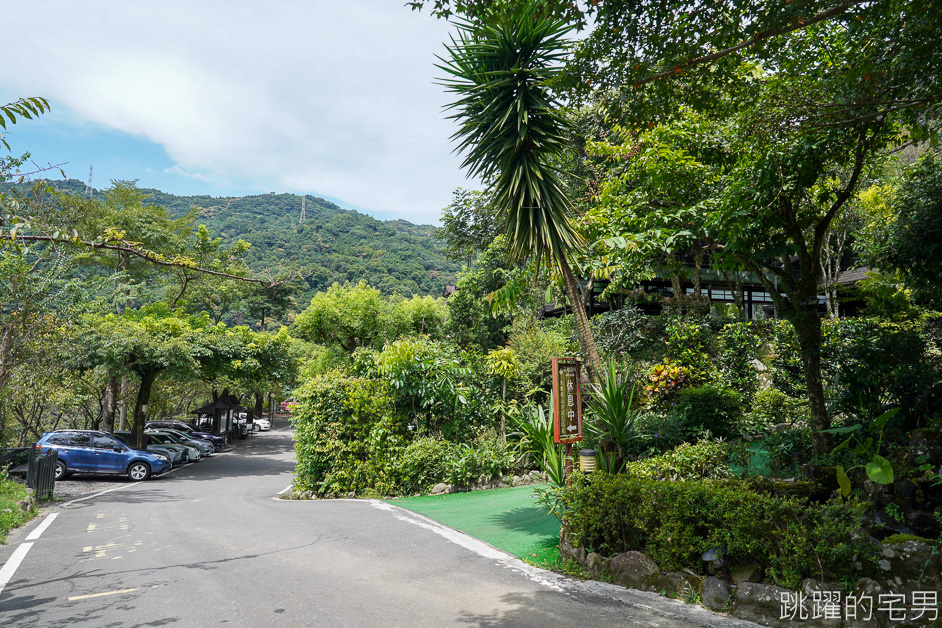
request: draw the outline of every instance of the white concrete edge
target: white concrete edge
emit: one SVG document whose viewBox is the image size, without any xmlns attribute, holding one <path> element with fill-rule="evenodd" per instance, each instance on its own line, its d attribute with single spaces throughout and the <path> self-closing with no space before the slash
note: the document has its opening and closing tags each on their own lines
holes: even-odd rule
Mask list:
<svg viewBox="0 0 942 628">
<path fill-rule="evenodd" d="M 570 594 L 581 593 L 610 598 L 629 606 L 668 618 L 684 620 L 710 628 L 751 628 L 759 625 L 748 621 L 715 614 L 700 606 L 690 604 L 654 593 L 635 590 L 608 583 L 590 580 L 586 581 L 575 580 L 534 566 L 485 542 L 414 512 L 380 500 L 355 500 L 369 502 L 374 508 L 391 512 L 398 519 L 427 529 L 483 557 L 496 560 L 505 566 L 520 572 L 533 581 L 556 591 Z"/>
</svg>

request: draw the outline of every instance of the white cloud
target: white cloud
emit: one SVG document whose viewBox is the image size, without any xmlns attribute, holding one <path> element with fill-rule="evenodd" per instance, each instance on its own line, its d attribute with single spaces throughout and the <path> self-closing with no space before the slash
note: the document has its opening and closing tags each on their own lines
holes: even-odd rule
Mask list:
<svg viewBox="0 0 942 628">
<path fill-rule="evenodd" d="M 27 3 L 5 8 L 3 49 L 6 60 L 3 87 L 25 95 L 42 95 L 70 109 L 80 119 L 146 138 L 162 146 L 181 172 L 198 172 L 203 180 L 221 182 L 234 178 L 251 180 L 261 190 L 288 190 L 332 196 L 357 206 L 422 222 L 436 221 L 455 186 L 468 186 L 448 138 L 455 129 L 440 110 L 449 97 L 433 81 L 441 72 L 434 67 L 449 27 L 425 13 L 414 13 L 395 0 L 357 0 L 340 3 L 315 0 L 264 2 L 245 0 L 212 1 L 172 0 L 133 2 L 59 0 Z"/>
</svg>

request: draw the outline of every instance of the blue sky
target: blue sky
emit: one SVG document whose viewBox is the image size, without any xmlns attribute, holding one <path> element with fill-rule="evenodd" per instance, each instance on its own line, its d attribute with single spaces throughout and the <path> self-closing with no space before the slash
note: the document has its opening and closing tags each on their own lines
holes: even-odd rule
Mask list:
<svg viewBox="0 0 942 628">
<path fill-rule="evenodd" d="M 382 218 L 401 218 L 420 223 L 437 223 L 456 186 L 476 187 L 461 171 L 449 137 L 456 129 L 441 110 L 450 97 L 434 81 L 442 73 L 434 67 L 449 33 L 450 25 L 402 6 L 398 0 L 357 0 L 342 3 L 319 0 L 283 0 L 273 3 L 244 0 L 169 0 L 136 2 L 39 0 L 5 8 L 2 50 L 6 64 L 0 83 L 0 101 L 9 102 L 26 95 L 48 97 L 54 110 L 40 119 L 11 126 L 6 135 L 15 155 L 28 150 L 39 166 L 64 164 L 67 176 L 86 181 L 91 163 L 95 187 L 106 187 L 111 179 L 137 179 L 140 185 L 178 194 L 245 195 L 275 191 L 317 195 Z"/>
</svg>

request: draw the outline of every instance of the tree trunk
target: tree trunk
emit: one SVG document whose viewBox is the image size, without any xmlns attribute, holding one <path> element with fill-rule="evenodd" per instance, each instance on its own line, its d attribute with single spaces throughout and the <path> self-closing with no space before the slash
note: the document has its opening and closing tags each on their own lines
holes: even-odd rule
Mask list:
<svg viewBox="0 0 942 628">
<path fill-rule="evenodd" d="M 120 401 L 119 424 L 121 430 L 129 430 L 128 419 L 128 412 L 127 395 L 129 384 L 127 377 L 122 377 L 120 384 Z"/>
<path fill-rule="evenodd" d="M 821 432 L 830 428 L 830 418 L 827 412 L 821 369 L 821 321 L 815 308 L 796 306 L 788 318 L 794 327 L 801 354 L 801 358 L 810 409 L 814 453 L 820 455 L 829 454 L 833 447 L 830 435 Z"/>
<path fill-rule="evenodd" d="M 581 305 L 580 293 L 573 274 L 568 262 L 564 256 L 559 256 L 558 261 L 559 269 L 562 276 L 568 299 L 572 305 L 573 313 L 582 354 L 586 362 L 589 380 L 597 385 L 601 372 L 601 362 L 585 309 Z"/>
<path fill-rule="evenodd" d="M 263 393 L 259 393 L 255 392 L 257 393 L 253 393 L 255 401 L 254 417 L 259 419 L 263 418 L 264 408 L 264 404 L 265 396 Z"/>
<path fill-rule="evenodd" d="M 161 370 L 148 370 L 141 373 L 141 382 L 134 408 L 133 421 L 133 430 L 135 437 L 135 441 L 137 449 L 143 449 L 144 435 L 144 430 L 146 419 L 145 413 L 142 407 L 148 404 L 153 385 L 160 371 Z"/>
<path fill-rule="evenodd" d="M 102 430 L 111 434 L 114 430 L 114 425 L 117 407 L 119 388 L 119 383 L 117 379 L 111 379 L 106 386 L 104 404 L 104 418 Z"/>
</svg>

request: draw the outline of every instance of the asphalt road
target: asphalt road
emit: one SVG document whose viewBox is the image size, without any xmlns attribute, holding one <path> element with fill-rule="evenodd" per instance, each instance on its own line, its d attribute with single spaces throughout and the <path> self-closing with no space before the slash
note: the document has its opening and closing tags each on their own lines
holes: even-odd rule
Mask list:
<svg viewBox="0 0 942 628">
<path fill-rule="evenodd" d="M 23 559 L 0 595 L 0 625 L 4 628 L 78 626 L 109 627 L 161 626 L 198 627 L 217 625 L 243 627 L 362 626 L 642 626 L 679 628 L 702 625 L 744 626 L 745 622 L 720 619 L 696 607 L 599 583 L 579 583 L 534 568 L 483 543 L 388 504 L 367 500 L 287 501 L 276 496 L 292 482 L 293 456 L 290 433 L 284 429 L 258 435 L 231 450 L 141 484 L 111 479 L 110 491 L 48 508 L 32 523 L 11 533 L 7 545 L 0 547 L 0 560 L 9 575 L 11 564 Z"/>
</svg>

